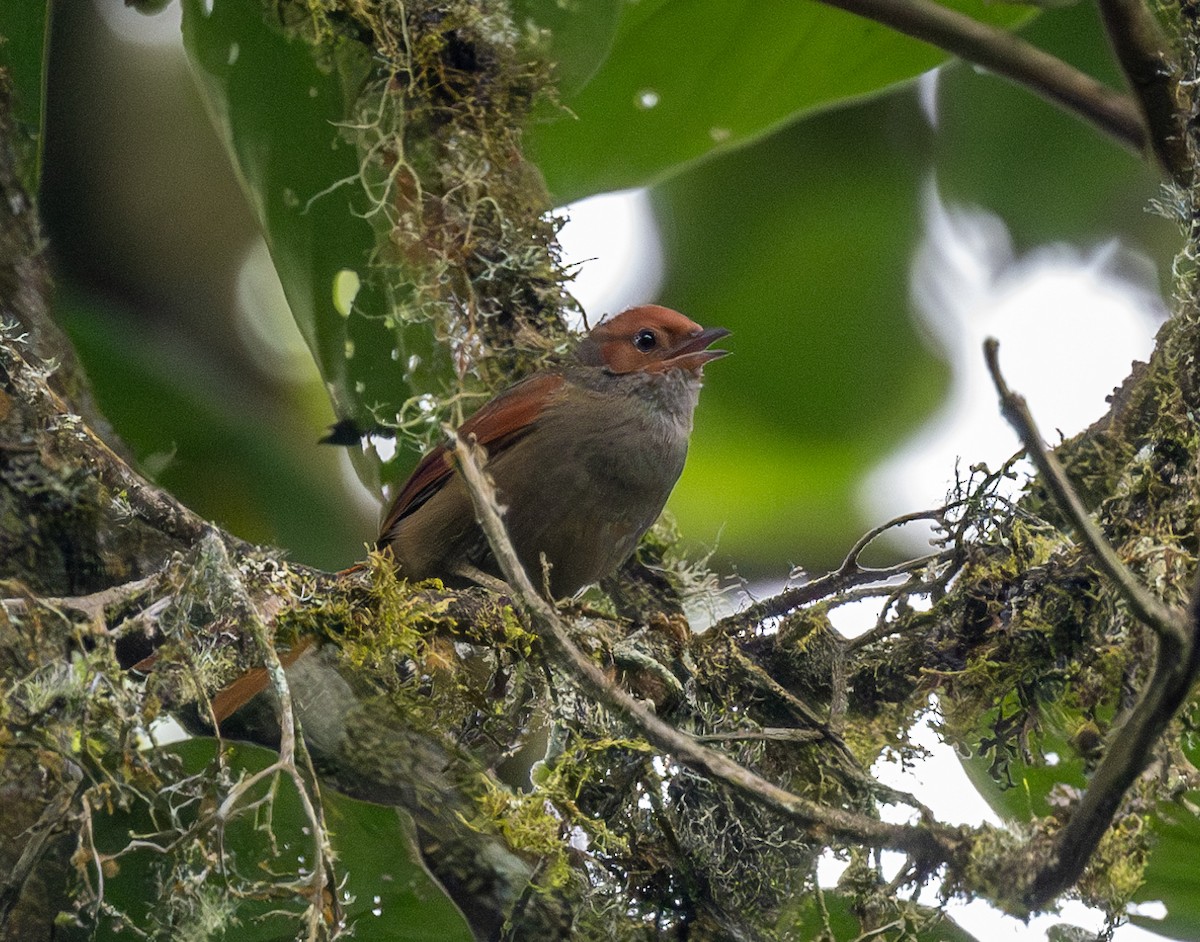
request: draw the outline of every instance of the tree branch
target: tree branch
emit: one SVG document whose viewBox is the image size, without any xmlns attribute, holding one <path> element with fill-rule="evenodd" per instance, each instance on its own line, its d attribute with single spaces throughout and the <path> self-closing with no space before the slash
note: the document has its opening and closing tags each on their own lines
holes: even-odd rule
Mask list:
<svg viewBox="0 0 1200 942">
<path fill-rule="evenodd" d="M 1066 825 L 1054 835 L 1054 851 L 1027 883 L 1022 903 L 1031 910 L 1043 907 L 1078 879 L 1119 809 L 1127 791 L 1146 768 L 1162 734 L 1185 701 L 1200 671 L 1200 577 L 1193 584 L 1186 619 L 1149 594 L 1115 553 L 1081 503 L 1056 458 L 1046 448 L 1023 398 L 1009 389 L 998 367 L 998 341 L 989 337 L 984 346 L 988 368 L 1001 399 L 1002 412 L 1017 431 L 1059 510 L 1072 522 L 1082 543 L 1137 617 L 1159 637 L 1151 676 L 1146 680 L 1139 699 L 1123 723 L 1110 734 L 1104 756 Z"/>
<path fill-rule="evenodd" d="M 1067 823 L 1055 836 L 1055 852 L 1031 881 L 1023 903 L 1031 910 L 1043 908 L 1078 879 L 1113 820 L 1127 791 L 1148 766 L 1153 752 L 1174 716 L 1186 702 L 1200 672 L 1200 582 L 1194 583 L 1188 615 L 1188 629 L 1183 647 L 1177 646 L 1171 638 L 1160 638 L 1152 672 L 1145 682 L 1139 699 L 1124 722 L 1110 734 L 1103 758 Z"/>
<path fill-rule="evenodd" d="M 1179 648 L 1187 644 L 1187 632 L 1180 613 L 1174 612 L 1146 590 L 1111 547 L 1073 489 L 1062 467 L 1052 453 L 1047 450 L 1023 397 L 1009 389 L 1000 371 L 998 360 L 999 342 L 989 337 L 984 344 L 986 362 L 1001 401 L 1001 412 L 1016 431 L 1055 503 L 1072 524 L 1078 537 L 1091 554 L 1098 567 L 1114 584 L 1136 617 L 1162 638 Z"/>
<path fill-rule="evenodd" d="M 498 508 L 494 488 L 481 469 L 474 447 L 451 432 L 457 466 L 467 485 L 477 514 L 501 569 L 552 657 L 562 666 L 585 693 L 632 725 L 646 740 L 692 770 L 721 783 L 750 800 L 800 824 L 817 843 L 841 838 L 868 846 L 902 850 L 924 864 L 937 864 L 956 859 L 964 852 L 965 837 L 962 831 L 937 824 L 896 825 L 838 808 L 827 807 L 786 791 L 659 719 L 625 691 L 611 684 L 598 667 L 578 650 L 554 607 L 539 595 L 524 570 L 509 539 Z"/>
<path fill-rule="evenodd" d="M 1138 106 L 1130 96 L 1114 91 L 1095 79 L 1005 30 L 981 22 L 930 0 L 819 0 L 826 4 L 880 23 L 905 34 L 933 45 L 1017 83 L 1081 118 L 1120 143 L 1142 154 L 1146 152 L 1150 136 Z"/>
<path fill-rule="evenodd" d="M 1098 0 L 1098 7 L 1111 45 L 1133 91 L 1148 129 L 1151 147 L 1169 176 L 1182 186 L 1188 185 L 1191 169 L 1186 150 L 1182 114 L 1177 97 L 1179 65 L 1170 54 L 1167 42 L 1157 21 L 1144 0 Z"/>
</svg>

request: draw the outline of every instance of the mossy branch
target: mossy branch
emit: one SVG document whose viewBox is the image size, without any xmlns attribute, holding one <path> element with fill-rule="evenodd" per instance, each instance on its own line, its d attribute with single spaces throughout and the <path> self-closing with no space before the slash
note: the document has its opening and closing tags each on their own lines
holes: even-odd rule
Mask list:
<svg viewBox="0 0 1200 942">
<path fill-rule="evenodd" d="M 999 342 L 989 337 L 984 344 L 985 360 L 1000 398 L 1002 413 L 1016 431 L 1055 503 L 1068 520 L 1102 572 L 1113 582 L 1136 616 L 1162 639 L 1178 651 L 1187 643 L 1187 627 L 1182 613 L 1174 612 L 1147 591 L 1109 544 L 1071 485 L 1061 465 L 1045 445 L 1023 397 L 1009 389 L 1000 371 L 998 359 Z"/>
<path fill-rule="evenodd" d="M 823 843 L 836 839 L 868 846 L 903 850 L 925 867 L 960 858 L 965 848 L 961 831 L 936 824 L 896 825 L 837 808 L 823 806 L 785 790 L 666 723 L 609 680 L 574 644 L 556 609 L 538 593 L 523 568 L 508 537 L 492 484 L 483 471 L 479 449 L 450 431 L 458 467 L 471 494 L 476 513 L 497 561 L 552 657 L 587 694 L 624 719 L 652 744 L 688 767 L 719 782 L 753 802 L 802 825 L 814 841 Z"/>
<path fill-rule="evenodd" d="M 1022 902 L 1030 911 L 1043 907 L 1076 882 L 1109 828 L 1128 790 L 1146 768 L 1164 732 L 1187 698 L 1200 672 L 1200 577 L 1195 580 L 1187 613 L 1173 611 L 1149 593 L 1117 555 L 1085 508 L 1054 455 L 1046 447 L 1023 397 L 1009 389 L 998 366 L 998 342 L 991 337 L 983 345 L 988 368 L 1000 397 L 1002 413 L 1017 432 L 1057 507 L 1067 519 L 1101 571 L 1112 582 L 1138 619 L 1159 637 L 1152 673 L 1144 682 L 1139 699 L 1123 722 L 1110 734 L 1104 756 L 1065 826 L 1054 836 L 1054 851 L 1029 878 Z"/>
</svg>

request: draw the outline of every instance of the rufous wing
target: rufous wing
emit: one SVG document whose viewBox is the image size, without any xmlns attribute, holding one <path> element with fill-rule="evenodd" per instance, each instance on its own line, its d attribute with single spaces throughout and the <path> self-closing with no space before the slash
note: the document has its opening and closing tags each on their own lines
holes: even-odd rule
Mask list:
<svg viewBox="0 0 1200 942">
<path fill-rule="evenodd" d="M 469 439 L 471 435 L 494 456 L 528 432 L 545 409 L 554 399 L 565 381 L 561 374 L 543 373 L 533 376 L 503 392 L 487 403 L 460 427 L 460 434 Z M 423 458 L 396 498 L 381 531 L 380 541 L 384 542 L 398 521 L 418 508 L 443 486 L 453 473 L 446 446 L 438 445 Z M 212 706 L 217 722 L 222 723 L 268 686 L 268 678 L 265 669 L 257 668 L 240 677 L 213 697 Z M 314 638 L 302 638 L 288 652 L 280 656 L 285 668 L 312 645 Z"/>
<path fill-rule="evenodd" d="M 459 429 L 459 434 L 468 441 L 472 437 L 494 457 L 529 431 L 547 406 L 552 403 L 566 381 L 559 373 L 540 373 L 530 377 L 499 394 L 476 412 Z M 422 505 L 448 481 L 454 473 L 446 444 L 440 444 L 424 456 L 395 499 L 382 527 L 380 541 L 385 542 L 388 535 L 399 521 Z"/>
</svg>

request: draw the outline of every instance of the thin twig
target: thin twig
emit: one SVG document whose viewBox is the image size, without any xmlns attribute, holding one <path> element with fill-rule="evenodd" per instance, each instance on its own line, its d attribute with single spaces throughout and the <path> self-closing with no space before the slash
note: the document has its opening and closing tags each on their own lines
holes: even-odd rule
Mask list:
<svg viewBox="0 0 1200 942">
<path fill-rule="evenodd" d="M 553 659 L 567 670 L 575 682 L 587 694 L 631 724 L 647 741 L 689 768 L 723 784 L 744 797 L 802 825 L 814 841 L 823 842 L 838 838 L 874 846 L 903 850 L 928 863 L 948 861 L 963 850 L 962 836 L 957 830 L 938 825 L 896 825 L 838 808 L 827 807 L 793 794 L 764 779 L 719 752 L 705 746 L 662 721 L 623 690 L 611 684 L 599 668 L 576 648 L 554 607 L 536 592 L 514 551 L 497 508 L 493 484 L 485 478 L 471 446 L 451 432 L 458 466 L 468 487 L 478 517 L 500 567 Z"/>
<path fill-rule="evenodd" d="M 314 846 L 314 859 L 312 872 L 308 882 L 310 889 L 308 916 L 308 942 L 316 942 L 324 922 L 323 896 L 327 880 L 332 884 L 331 873 L 332 851 L 324 819 L 323 808 L 315 804 L 309 793 L 309 786 L 296 763 L 298 743 L 303 751 L 301 734 L 284 668 L 262 622 L 256 619 L 256 630 L 273 690 L 279 699 L 280 741 L 280 765 L 293 782 L 304 814 L 312 831 Z M 336 893 L 331 893 L 332 902 L 337 905 Z"/>
<path fill-rule="evenodd" d="M 334 857 L 318 792 L 310 793 L 310 788 L 316 789 L 315 774 L 311 786 L 296 763 L 298 752 L 311 773 L 312 765 L 296 715 L 284 666 L 273 644 L 267 627 L 259 616 L 253 601 L 239 581 L 234 584 L 249 614 L 249 631 L 258 643 L 264 662 L 263 666 L 278 701 L 278 718 L 280 726 L 279 759 L 241 781 L 226 795 L 213 817 L 221 829 L 234 814 L 254 808 L 257 803 L 243 804 L 243 798 L 260 782 L 282 773 L 291 780 L 311 832 L 314 845 L 314 859 L 311 873 L 306 880 L 308 901 L 306 942 L 317 942 L 325 925 L 324 892 L 327 883 L 336 890 L 332 862 Z M 331 892 L 334 914 L 332 934 L 336 934 L 341 919 L 336 892 Z M 225 554 L 224 546 L 216 536 L 211 536 L 215 550 L 224 558 L 227 568 L 232 569 Z"/>
<path fill-rule="evenodd" d="M 846 641 L 847 650 L 854 651 L 895 635 L 908 633 L 926 621 L 928 617 L 927 613 L 918 613 L 905 624 L 899 625 L 894 622 L 889 622 L 884 619 L 883 612 L 875 625 L 867 631 Z M 888 604 L 894 600 L 890 598 Z M 907 588 L 901 585 L 900 589 Z"/>
<path fill-rule="evenodd" d="M 1177 647 L 1186 644 L 1187 633 L 1182 613 L 1174 611 L 1148 592 L 1111 547 L 1079 499 L 1057 459 L 1046 447 L 1023 397 L 1009 389 L 1000 371 L 998 360 L 998 341 L 989 337 L 984 344 L 986 363 L 1000 398 L 1001 412 L 1018 434 L 1056 505 L 1072 524 L 1078 537 L 1090 552 L 1097 566 L 1114 584 L 1136 617 L 1162 638 L 1170 639 Z"/>
<path fill-rule="evenodd" d="M 314 861 L 309 881 L 308 942 L 316 942 L 324 922 L 323 896 L 327 880 L 333 884 L 331 867 L 333 856 L 322 808 L 310 795 L 309 787 L 296 762 L 298 747 L 307 763 L 311 767 L 296 716 L 284 667 L 268 635 L 265 625 L 256 618 L 254 628 L 263 654 L 265 667 L 278 700 L 278 716 L 280 723 L 280 757 L 274 768 L 284 772 L 293 782 L 304 814 L 312 831 L 314 847 Z M 338 904 L 335 891 L 331 895 L 335 908 Z"/>
<path fill-rule="evenodd" d="M 934 511 L 924 511 L 919 513 L 907 514 L 872 529 L 851 550 L 838 569 L 799 585 L 786 588 L 775 595 L 722 619 L 710 628 L 706 634 L 716 637 L 787 614 L 802 606 L 846 592 L 857 587 L 880 582 L 937 564 L 951 564 L 960 554 L 957 548 L 944 550 L 882 568 L 861 567 L 857 560 L 865 545 L 888 529 L 915 520 L 933 518 Z"/>
<path fill-rule="evenodd" d="M 826 4 L 880 23 L 907 35 L 931 44 L 1019 84 L 1087 121 L 1106 134 L 1139 153 L 1145 154 L 1150 137 L 1138 106 L 1132 97 L 1113 90 L 1095 79 L 1005 30 L 986 24 L 931 0 L 819 0 Z"/>
<path fill-rule="evenodd" d="M 1110 43 L 1136 97 L 1149 131 L 1151 147 L 1169 176 L 1182 186 L 1188 185 L 1191 169 L 1185 144 L 1184 117 L 1177 98 L 1179 64 L 1170 53 L 1168 43 L 1146 0 L 1098 0 L 1098 6 Z"/>
<path fill-rule="evenodd" d="M 695 736 L 696 741 L 701 743 L 716 742 L 761 741 L 794 742 L 812 742 L 826 738 L 819 730 L 794 728 L 766 727 L 758 730 L 743 730 L 708 734 Z"/>
</svg>

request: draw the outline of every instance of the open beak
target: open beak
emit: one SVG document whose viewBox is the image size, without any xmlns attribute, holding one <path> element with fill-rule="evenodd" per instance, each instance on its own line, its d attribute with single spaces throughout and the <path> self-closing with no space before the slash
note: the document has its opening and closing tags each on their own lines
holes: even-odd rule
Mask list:
<svg viewBox="0 0 1200 942">
<path fill-rule="evenodd" d="M 713 343 L 729 335 L 730 331 L 720 326 L 706 329 L 684 341 L 671 351 L 671 356 L 662 361 L 662 367 L 668 369 L 678 368 L 696 370 L 708 362 L 727 355 L 729 351 L 718 349 L 714 350 L 706 349 Z"/>
</svg>

